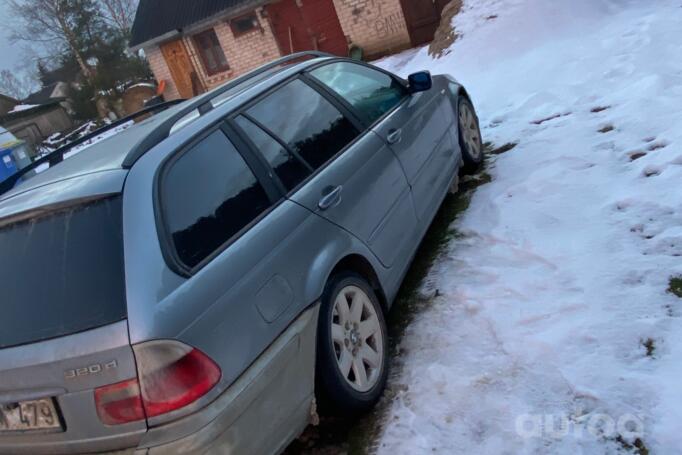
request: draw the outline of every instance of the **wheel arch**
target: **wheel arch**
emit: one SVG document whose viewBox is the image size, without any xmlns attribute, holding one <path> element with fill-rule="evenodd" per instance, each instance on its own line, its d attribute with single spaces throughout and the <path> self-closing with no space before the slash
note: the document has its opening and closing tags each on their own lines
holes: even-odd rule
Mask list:
<svg viewBox="0 0 682 455">
<path fill-rule="evenodd" d="M 383 286 L 373 266 L 363 255 L 353 253 L 346 256 L 339 260 L 328 275 L 327 282 L 335 275 L 344 272 L 350 272 L 355 273 L 366 279 L 375 292 L 385 314 L 388 312 L 390 306 Z"/>
<path fill-rule="evenodd" d="M 460 96 L 465 98 L 466 99 L 473 105 L 473 101 L 467 90 L 463 86 L 459 85 L 459 88 L 457 93 L 458 97 Z"/>
</svg>

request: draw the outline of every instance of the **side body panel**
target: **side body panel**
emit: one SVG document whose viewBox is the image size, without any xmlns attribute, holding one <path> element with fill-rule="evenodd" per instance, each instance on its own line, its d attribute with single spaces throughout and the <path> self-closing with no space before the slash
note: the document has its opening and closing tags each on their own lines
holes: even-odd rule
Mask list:
<svg viewBox="0 0 682 455">
<path fill-rule="evenodd" d="M 411 188 L 417 212 L 421 225 L 429 224 L 441 201 L 441 196 L 449 184 L 460 163 L 461 157 L 458 145 L 453 142 L 450 130 L 456 127 L 455 113 L 447 95 L 448 91 L 447 81 L 443 78 L 434 78 L 434 84 L 431 90 L 411 95 L 396 111 L 374 128 L 374 131 L 388 142 L 392 132 L 401 131 L 400 140 L 391 144 L 391 148 L 401 162 Z"/>
<path fill-rule="evenodd" d="M 370 131 L 354 143 L 332 163 L 292 196 L 291 200 L 298 203 L 352 233 L 368 245 L 386 267 L 391 267 L 395 261 L 410 245 L 417 233 L 417 218 L 410 198 L 408 183 L 397 159 L 379 136 Z M 318 205 L 320 201 L 330 189 L 341 187 L 340 199 L 336 205 L 325 210 L 320 209 Z"/>
<path fill-rule="evenodd" d="M 190 278 L 175 274 L 165 263 L 158 235 L 154 213 L 154 180 L 157 170 L 166 157 L 202 129 L 198 122 L 180 131 L 175 136 L 146 154 L 130 172 L 124 194 L 124 222 L 126 271 L 130 335 L 132 344 L 155 339 L 177 339 L 203 351 L 218 363 L 222 372 L 221 382 L 209 395 L 195 404 L 197 410 L 209 404 L 239 379 L 243 374 L 304 310 L 319 299 L 332 268 L 346 255 L 357 254 L 369 259 L 381 281 L 389 282 L 388 273 L 365 244 L 349 233 L 290 200 L 282 199 L 267 215 L 208 264 Z M 173 431 L 164 422 L 150 421 L 156 444 L 164 444 L 193 432 L 191 425 L 185 427 L 187 434 L 179 434 L 177 425 Z M 309 372 L 298 369 L 292 362 L 282 374 L 298 377 L 302 383 L 309 382 Z M 299 390 L 300 395 L 286 403 L 303 402 L 312 391 Z M 297 410 L 293 408 L 280 410 L 285 415 L 297 415 Z M 205 117 L 221 118 L 218 112 L 212 112 Z M 191 416 L 181 420 L 190 422 Z"/>
</svg>

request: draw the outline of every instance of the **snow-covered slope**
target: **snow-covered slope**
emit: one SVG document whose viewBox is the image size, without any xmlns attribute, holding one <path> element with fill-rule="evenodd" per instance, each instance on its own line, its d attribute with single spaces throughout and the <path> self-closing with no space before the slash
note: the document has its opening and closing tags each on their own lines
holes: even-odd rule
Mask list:
<svg viewBox="0 0 682 455">
<path fill-rule="evenodd" d="M 682 5 L 679 0 L 628 1 L 624 0 L 468 0 L 454 24 L 463 36 L 445 57 L 433 61 L 423 49 L 388 58 L 379 64 L 404 75 L 421 69 L 451 73 L 467 86 L 477 106 L 485 138 L 497 145 L 518 141 L 515 149 L 489 160 L 493 182 L 478 189 L 468 210 L 454 226 L 466 236 L 454 240 L 429 277 L 442 294 L 409 328 L 402 343 L 406 350 L 398 397 L 391 406 L 378 446 L 381 454 L 449 453 L 496 454 L 633 452 L 635 441 L 655 454 L 682 454 L 682 301 L 667 291 L 669 277 L 682 273 Z"/>
</svg>

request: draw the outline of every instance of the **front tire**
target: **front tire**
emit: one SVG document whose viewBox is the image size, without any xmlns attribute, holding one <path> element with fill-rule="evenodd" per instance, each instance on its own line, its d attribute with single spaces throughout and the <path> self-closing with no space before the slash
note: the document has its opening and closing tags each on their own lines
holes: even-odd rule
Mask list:
<svg viewBox="0 0 682 455">
<path fill-rule="evenodd" d="M 459 140 L 464 164 L 463 169 L 465 173 L 472 173 L 479 169 L 484 160 L 484 154 L 479 122 L 475 109 L 470 101 L 466 97 L 460 96 L 458 100 L 458 120 Z"/>
<path fill-rule="evenodd" d="M 386 386 L 388 370 L 387 354 L 388 348 L 388 340 L 385 320 L 380 303 L 372 287 L 359 275 L 352 273 L 342 273 L 333 277 L 327 285 L 322 298 L 318 327 L 318 341 L 316 379 L 319 398 L 323 404 L 344 415 L 354 415 L 368 411 L 376 404 Z"/>
</svg>

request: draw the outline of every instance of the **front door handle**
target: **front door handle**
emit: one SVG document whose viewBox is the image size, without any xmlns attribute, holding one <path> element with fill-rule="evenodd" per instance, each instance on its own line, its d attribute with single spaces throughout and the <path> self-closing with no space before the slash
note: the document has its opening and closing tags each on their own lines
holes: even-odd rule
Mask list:
<svg viewBox="0 0 682 455">
<path fill-rule="evenodd" d="M 387 140 L 389 144 L 394 144 L 400 142 L 402 138 L 402 129 L 391 129 L 388 134 L 387 136 Z"/>
<path fill-rule="evenodd" d="M 327 210 L 338 205 L 341 201 L 342 190 L 343 190 L 342 186 L 332 187 L 326 187 L 323 193 L 324 195 L 320 200 L 318 204 L 318 208 L 323 211 Z"/>
</svg>

